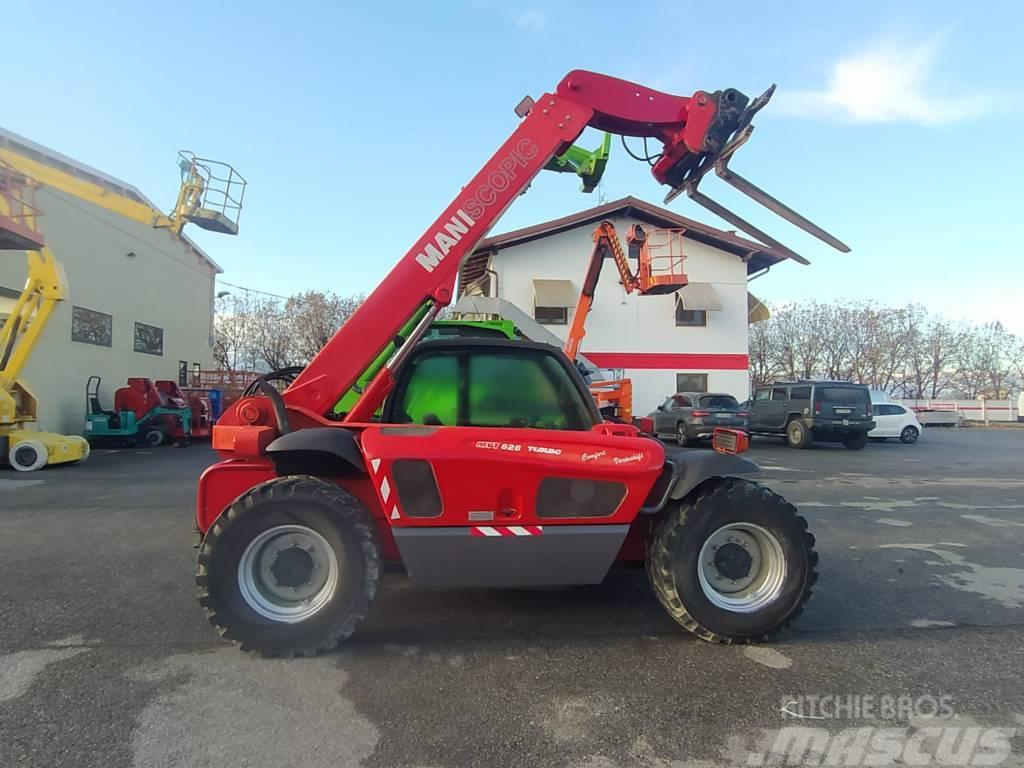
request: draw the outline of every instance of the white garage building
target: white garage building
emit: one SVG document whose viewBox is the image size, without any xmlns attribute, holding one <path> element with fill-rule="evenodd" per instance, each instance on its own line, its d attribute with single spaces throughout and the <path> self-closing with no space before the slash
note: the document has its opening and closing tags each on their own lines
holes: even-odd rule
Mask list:
<svg viewBox="0 0 1024 768">
<path fill-rule="evenodd" d="M 593 228 L 604 219 L 612 221 L 623 241 L 630 226 L 638 223 L 646 228 L 682 230 L 685 271 L 690 283 L 677 294 L 643 296 L 625 293 L 613 264 L 604 265 L 580 352 L 597 367 L 622 369 L 633 381 L 634 413 L 645 414 L 675 391 L 723 391 L 745 400 L 749 393 L 747 322 L 768 316 L 764 307 L 748 293 L 748 281 L 787 257 L 761 244 L 709 226 L 630 196 L 568 216 L 485 239 L 460 270 L 459 295 L 496 297 L 513 303 L 564 341 L 593 247 Z"/>
<path fill-rule="evenodd" d="M 39 428 L 77 435 L 84 431 L 86 382 L 90 375 L 102 376 L 104 407 L 111 407 L 114 389 L 124 386 L 128 376 L 181 381 L 180 373 L 213 367 L 212 344 L 215 277 L 222 270 L 189 238 L 153 224 L 162 213 L 136 188 L 20 136 L 0 129 L 0 164 L 36 182 L 35 203 L 39 210 L 38 226 L 54 256 L 65 267 L 69 298 L 57 306 L 21 376 L 39 399 Z M 9 312 L 26 281 L 26 258 L 23 251 L 0 251 L 0 322 Z"/>
</svg>

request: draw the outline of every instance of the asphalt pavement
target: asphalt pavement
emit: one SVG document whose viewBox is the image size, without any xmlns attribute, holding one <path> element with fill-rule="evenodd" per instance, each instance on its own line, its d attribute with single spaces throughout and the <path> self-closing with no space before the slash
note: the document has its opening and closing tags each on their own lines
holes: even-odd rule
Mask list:
<svg viewBox="0 0 1024 768">
<path fill-rule="evenodd" d="M 600 586 L 541 590 L 426 592 L 412 589 L 401 573 L 388 573 L 368 620 L 339 651 L 312 660 L 268 661 L 244 654 L 218 637 L 195 601 L 193 503 L 196 478 L 215 457 L 205 448 L 96 451 L 87 463 L 25 475 L 0 470 L 0 766 L 209 766 L 458 767 L 676 768 L 782 764 L 867 764 L 874 748 L 875 764 L 967 764 L 1022 765 L 1024 742 L 1024 429 L 927 429 L 918 445 L 872 444 L 861 452 L 830 445 L 798 452 L 773 439 L 756 439 L 749 455 L 765 467 L 764 481 L 798 505 L 818 539 L 820 581 L 810 605 L 794 627 L 770 646 L 727 647 L 704 644 L 674 624 L 651 597 L 642 568 L 618 568 Z M 934 702 L 941 702 L 943 718 L 928 718 Z"/>
</svg>

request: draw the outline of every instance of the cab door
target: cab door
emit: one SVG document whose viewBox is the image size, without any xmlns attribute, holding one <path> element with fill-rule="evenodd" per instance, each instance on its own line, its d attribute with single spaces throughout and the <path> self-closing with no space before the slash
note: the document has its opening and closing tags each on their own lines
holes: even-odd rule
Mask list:
<svg viewBox="0 0 1024 768">
<path fill-rule="evenodd" d="M 384 423 L 366 428 L 361 442 L 376 491 L 405 566 L 417 586 L 448 587 L 599 583 L 611 565 L 633 520 L 664 465 L 664 450 L 658 442 L 636 435 L 635 429 L 602 423 L 582 381 L 562 355 L 547 345 L 462 339 L 422 343 L 398 373 L 396 387 L 384 410 Z"/>
<path fill-rule="evenodd" d="M 756 431 L 756 430 L 769 428 L 773 425 L 769 423 L 770 411 L 770 398 L 771 388 L 767 387 L 763 387 L 756 390 L 753 397 L 750 402 L 749 415 L 748 417 L 751 430 Z"/>
</svg>

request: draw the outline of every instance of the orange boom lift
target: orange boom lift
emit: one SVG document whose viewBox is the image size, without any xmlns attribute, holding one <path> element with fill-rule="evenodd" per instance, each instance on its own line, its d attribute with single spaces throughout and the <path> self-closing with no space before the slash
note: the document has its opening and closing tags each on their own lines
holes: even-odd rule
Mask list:
<svg viewBox="0 0 1024 768">
<path fill-rule="evenodd" d="M 675 293 L 689 283 L 685 271 L 681 229 L 657 229 L 648 231 L 638 224 L 632 226 L 627 237 L 628 259 L 612 221 L 604 220 L 596 227 L 593 234 L 594 246 L 563 352 L 570 360 L 576 361 L 581 343 L 586 333 L 585 326 L 605 260 L 610 257 L 618 270 L 621 285 L 628 294 L 639 292 L 641 296 Z M 632 402 L 632 381 L 613 370 L 611 379 L 591 381 L 589 388 L 603 416 L 629 423 L 633 421 Z M 636 258 L 638 262 L 637 273 L 632 271 L 628 258 Z"/>
</svg>

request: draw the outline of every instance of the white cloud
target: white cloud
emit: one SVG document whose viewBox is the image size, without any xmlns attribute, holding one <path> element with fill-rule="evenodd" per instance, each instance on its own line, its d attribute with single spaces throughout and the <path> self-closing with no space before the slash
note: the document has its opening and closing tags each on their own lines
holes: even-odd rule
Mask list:
<svg viewBox="0 0 1024 768">
<path fill-rule="evenodd" d="M 546 15 L 542 10 L 536 9 L 528 9 L 515 16 L 513 20 L 516 26 L 522 29 L 537 31 L 543 30 L 546 24 Z"/>
<path fill-rule="evenodd" d="M 799 116 L 847 119 L 857 122 L 905 122 L 931 126 L 969 120 L 988 112 L 992 104 L 991 95 L 983 93 L 959 94 L 944 92 L 933 76 L 934 65 L 940 46 L 940 39 L 917 44 L 883 43 L 840 59 L 833 65 L 825 90 L 780 92 L 778 102 L 783 111 Z"/>
</svg>

